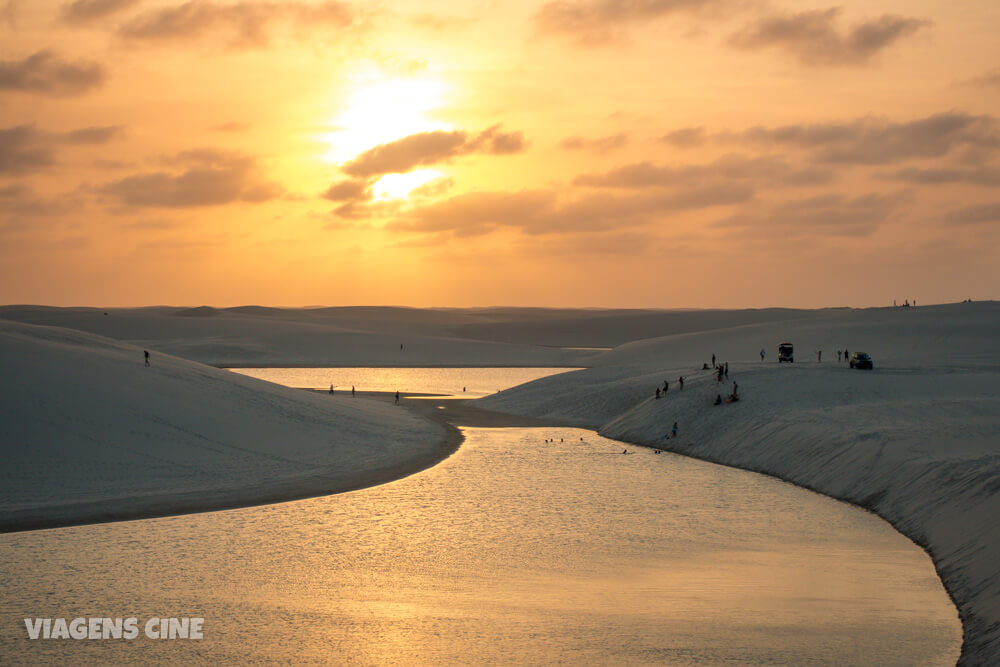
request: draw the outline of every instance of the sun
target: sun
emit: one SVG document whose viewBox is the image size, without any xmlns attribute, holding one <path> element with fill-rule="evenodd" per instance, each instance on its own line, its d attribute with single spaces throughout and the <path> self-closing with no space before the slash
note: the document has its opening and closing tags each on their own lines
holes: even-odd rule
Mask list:
<svg viewBox="0 0 1000 667">
<path fill-rule="evenodd" d="M 418 169 L 407 173 L 399 174 L 388 174 L 381 177 L 372 187 L 373 196 L 376 201 L 392 199 L 404 199 L 415 189 L 441 176 L 441 172 L 433 169 Z"/>
<path fill-rule="evenodd" d="M 429 114 L 442 105 L 447 86 L 443 81 L 432 79 L 404 78 L 388 78 L 378 74 L 356 78 L 342 111 L 332 122 L 334 130 L 322 136 L 330 147 L 324 158 L 338 165 L 350 160 L 368 149 L 420 132 L 452 129 L 451 125 L 431 118 Z"/>
</svg>

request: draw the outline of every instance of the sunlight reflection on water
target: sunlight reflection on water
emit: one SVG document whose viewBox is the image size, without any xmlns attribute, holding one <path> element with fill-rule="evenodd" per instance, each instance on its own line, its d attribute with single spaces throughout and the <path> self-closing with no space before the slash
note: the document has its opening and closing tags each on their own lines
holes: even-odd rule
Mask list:
<svg viewBox="0 0 1000 667">
<path fill-rule="evenodd" d="M 336 391 L 349 391 L 353 385 L 357 391 L 367 391 L 429 393 L 459 396 L 470 398 L 480 397 L 537 379 L 548 376 L 580 369 L 568 368 L 495 367 L 477 368 L 408 368 L 335 367 L 331 368 L 233 368 L 228 370 L 271 382 L 297 388 L 328 389 L 332 383 Z"/>
<path fill-rule="evenodd" d="M 0 536 L 0 581 L 2 585 L 0 647 L 5 662 L 200 661 L 254 663 L 275 661 L 374 664 L 507 664 L 571 662 L 593 664 L 954 664 L 962 641 L 957 616 L 925 554 L 876 516 L 772 479 L 679 456 L 635 449 L 582 430 L 559 428 L 466 429 L 467 440 L 456 454 L 434 468 L 389 484 L 329 497 L 214 513 Z M 27 641 L 22 617 L 67 615 L 204 616 L 206 638 L 200 641 Z"/>
</svg>

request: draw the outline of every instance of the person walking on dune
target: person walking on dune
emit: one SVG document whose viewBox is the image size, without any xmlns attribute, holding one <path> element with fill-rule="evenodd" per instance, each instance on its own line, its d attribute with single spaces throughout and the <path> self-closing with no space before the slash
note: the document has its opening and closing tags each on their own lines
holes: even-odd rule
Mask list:
<svg viewBox="0 0 1000 667">
<path fill-rule="evenodd" d="M 144 365 L 147 367 L 151 366 L 150 365 L 150 354 L 148 350 L 144 350 Z"/>
<path fill-rule="evenodd" d="M 655 391 L 655 399 L 660 399 L 660 389 L 657 387 Z"/>
<path fill-rule="evenodd" d="M 822 356 L 822 352 L 823 351 L 819 350 L 817 352 L 817 362 L 820 363 L 821 363 Z"/>
<path fill-rule="evenodd" d="M 355 397 L 355 386 L 352 385 L 351 392 L 352 397 Z"/>
<path fill-rule="evenodd" d="M 684 385 L 684 377 L 680 376 L 678 380 L 679 387 L 680 391 L 683 391 Z"/>
<path fill-rule="evenodd" d="M 764 348 L 763 347 L 760 351 L 760 356 L 762 363 L 765 359 L 765 357 L 766 353 Z"/>
<path fill-rule="evenodd" d="M 716 356 L 713 352 L 711 359 L 712 364 L 713 368 L 715 367 L 716 363 Z"/>
<path fill-rule="evenodd" d="M 673 424 L 671 434 L 671 438 L 673 439 L 677 437 L 678 433 L 678 423 L 675 421 Z"/>
<path fill-rule="evenodd" d="M 398 391 L 398 389 L 395 393 L 395 404 L 397 404 L 398 406 L 400 399 L 400 395 Z"/>
<path fill-rule="evenodd" d="M 724 373 L 726 378 L 728 379 L 728 370 L 729 372 L 728 362 L 725 362 L 724 367 Z"/>
<path fill-rule="evenodd" d="M 665 380 L 662 392 L 663 394 L 667 393 L 668 389 L 668 381 Z"/>
</svg>

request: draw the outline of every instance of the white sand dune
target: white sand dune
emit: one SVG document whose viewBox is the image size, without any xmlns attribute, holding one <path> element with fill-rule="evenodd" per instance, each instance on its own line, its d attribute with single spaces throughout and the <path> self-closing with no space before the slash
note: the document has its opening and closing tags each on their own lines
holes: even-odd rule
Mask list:
<svg viewBox="0 0 1000 667">
<path fill-rule="evenodd" d="M 63 327 L 86 331 L 218 367 L 259 366 L 317 367 L 334 366 L 460 366 L 579 366 L 594 353 L 536 345 L 463 339 L 451 332 L 453 325 L 479 320 L 463 312 L 396 308 L 284 309 L 249 307 L 227 309 L 158 307 L 129 309 L 57 308 L 34 306 L 0 306 L 0 318 L 28 323 Z"/>
<path fill-rule="evenodd" d="M 151 367 L 144 367 L 142 349 L 88 333 L 0 320 L 0 397 L 4 416 L 0 423 L 0 531 L 238 506 L 346 490 L 393 479 L 439 461 L 454 445 L 454 436 L 441 426 L 383 401 L 326 396 L 290 389 L 154 352 Z"/>
<path fill-rule="evenodd" d="M 819 318 L 742 326 L 665 337 L 622 346 L 595 359 L 595 368 L 546 378 L 476 401 L 482 407 L 531 417 L 550 418 L 598 429 L 603 436 L 670 450 L 776 476 L 874 510 L 929 551 L 962 616 L 965 635 L 963 664 L 988 664 L 1000 654 L 1000 302 L 929 307 L 835 312 Z M 859 372 L 835 361 L 837 348 L 871 352 L 876 370 Z M 730 364 L 730 381 L 719 384 L 712 372 L 699 369 L 713 354 Z M 776 344 L 786 339 L 797 345 L 795 365 L 775 363 Z M 716 395 L 730 393 L 734 381 L 739 383 L 740 402 L 713 406 Z M 666 397 L 656 401 L 654 392 L 666 379 L 671 383 Z M 677 440 L 664 438 L 675 420 L 680 424 Z M 683 394 L 676 383 L 679 375 L 687 377 Z M 761 364 L 758 354 L 764 346 L 769 360 Z M 817 349 L 823 349 L 823 364 L 815 363 Z"/>
</svg>

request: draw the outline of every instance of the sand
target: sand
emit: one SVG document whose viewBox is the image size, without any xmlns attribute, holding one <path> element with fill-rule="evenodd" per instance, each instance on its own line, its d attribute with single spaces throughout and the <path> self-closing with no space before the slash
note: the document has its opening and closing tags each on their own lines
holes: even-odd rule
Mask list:
<svg viewBox="0 0 1000 667">
<path fill-rule="evenodd" d="M 474 403 L 490 409 L 597 429 L 602 436 L 673 451 L 775 476 L 873 510 L 928 550 L 960 613 L 964 631 L 963 664 L 986 664 L 1000 654 L 1000 455 L 1000 304 L 992 302 L 931 307 L 845 311 L 818 318 L 739 326 L 664 337 L 627 344 L 597 357 L 594 368 L 546 378 L 487 397 Z M 837 361 L 836 350 L 868 351 L 876 362 L 874 371 L 852 370 Z M 700 370 L 713 354 L 730 364 L 730 381 L 718 383 L 713 372 Z M 796 364 L 775 363 L 777 343 L 787 340 L 796 344 Z M 713 406 L 715 396 L 731 393 L 733 382 L 739 382 L 740 402 Z M 668 380 L 668 394 L 657 401 L 653 393 Z M 675 420 L 679 425 L 678 439 L 665 438 Z M 687 377 L 683 394 L 676 383 L 680 375 Z M 764 348 L 769 359 L 761 364 L 759 349 Z M 823 349 L 823 363 L 816 363 L 816 351 Z"/>
<path fill-rule="evenodd" d="M 143 349 L 94 335 L 66 329 L 26 325 L 0 320 L 0 397 L 5 409 L 0 429 L 0 532 L 174 514 L 266 503 L 344 491 L 389 481 L 432 465 L 454 451 L 461 439 L 456 428 L 372 398 L 332 397 L 286 388 L 153 351 L 151 367 L 143 366 Z"/>
<path fill-rule="evenodd" d="M 458 446 L 455 423 L 485 426 L 560 424 L 597 429 L 602 435 L 769 474 L 870 509 L 928 550 L 963 619 L 963 664 L 985 664 L 1000 654 L 1000 385 L 1000 304 L 988 302 L 914 308 L 734 311 L 618 311 L 514 309 L 421 310 L 400 308 L 274 309 L 252 307 L 220 310 L 167 307 L 112 311 L 14 306 L 0 308 L 0 317 L 70 327 L 117 339 L 46 327 L 0 323 L 1 396 L 16 418 L 5 420 L 0 435 L 5 461 L 1 519 L 6 530 L 78 520 L 102 520 L 201 509 L 286 499 L 379 483 L 433 464 Z M 416 413 L 379 396 L 332 397 L 273 386 L 166 355 L 164 351 L 216 365 L 475 366 L 529 365 L 591 367 L 523 385 L 469 404 L 438 397 L 404 400 Z M 874 371 L 854 371 L 836 362 L 836 350 L 846 348 L 873 354 Z M 730 364 L 730 381 L 720 385 L 701 365 L 714 354 Z M 796 344 L 796 364 L 775 364 L 776 344 L 787 339 Z M 742 401 L 713 407 L 716 394 L 728 394 L 738 381 Z M 154 368 L 144 369 L 132 341 L 154 350 Z M 679 439 L 664 438 L 674 420 L 679 423 Z M 666 398 L 653 398 L 665 379 L 671 384 Z M 611 351 L 562 349 L 616 345 Z M 687 376 L 684 393 L 677 391 L 679 375 Z"/>
</svg>

